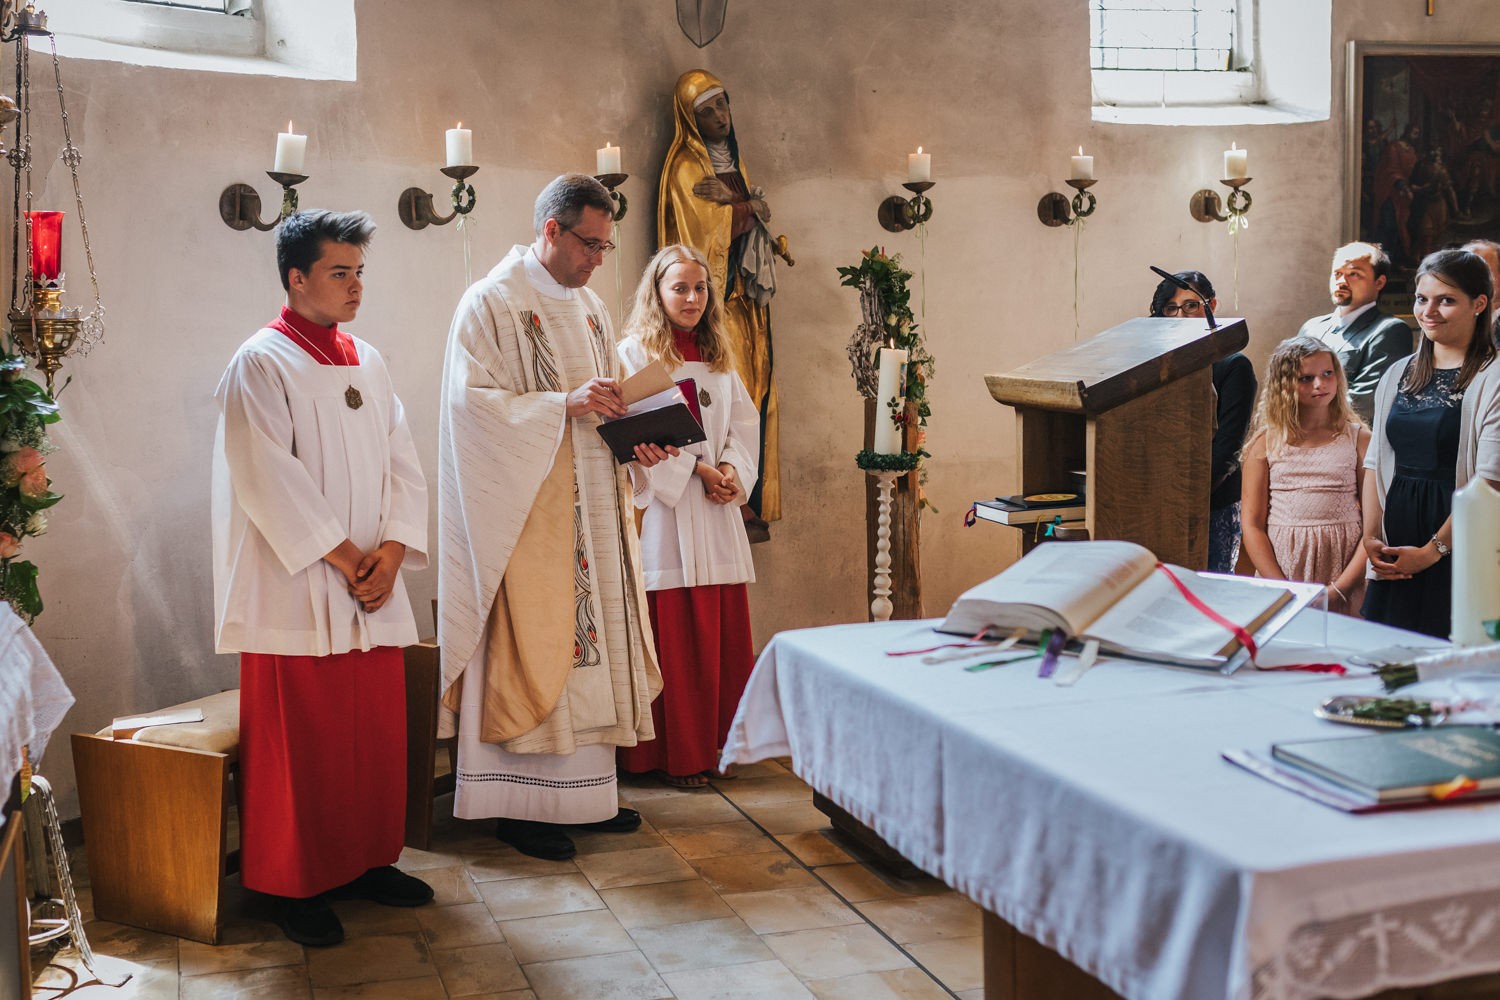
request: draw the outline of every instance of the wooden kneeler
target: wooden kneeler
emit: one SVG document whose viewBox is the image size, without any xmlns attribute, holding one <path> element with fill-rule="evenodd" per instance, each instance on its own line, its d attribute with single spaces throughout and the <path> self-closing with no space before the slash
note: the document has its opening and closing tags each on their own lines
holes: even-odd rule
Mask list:
<svg viewBox="0 0 1500 1000">
<path fill-rule="evenodd" d="M 219 939 L 223 880 L 235 868 L 226 848 L 231 796 L 230 775 L 237 762 L 239 739 L 239 693 L 236 689 L 174 707 L 203 709 L 205 721 L 142 730 L 135 739 L 112 739 L 108 728 L 99 734 L 74 733 L 72 744 L 94 907 L 96 917 L 216 945 Z"/>
</svg>

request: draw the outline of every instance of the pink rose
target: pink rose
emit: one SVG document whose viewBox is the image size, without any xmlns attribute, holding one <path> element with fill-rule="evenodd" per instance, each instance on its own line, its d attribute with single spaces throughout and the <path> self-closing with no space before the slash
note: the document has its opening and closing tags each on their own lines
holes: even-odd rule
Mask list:
<svg viewBox="0 0 1500 1000">
<path fill-rule="evenodd" d="M 22 493 L 29 497 L 39 497 L 46 494 L 48 486 L 43 457 L 37 449 L 30 447 L 25 447 L 6 455 L 5 480 L 8 485 L 18 485 Z"/>
<path fill-rule="evenodd" d="M 19 550 L 20 544 L 20 540 L 14 536 L 8 533 L 0 532 L 0 559 L 8 559 L 16 555 Z"/>
</svg>

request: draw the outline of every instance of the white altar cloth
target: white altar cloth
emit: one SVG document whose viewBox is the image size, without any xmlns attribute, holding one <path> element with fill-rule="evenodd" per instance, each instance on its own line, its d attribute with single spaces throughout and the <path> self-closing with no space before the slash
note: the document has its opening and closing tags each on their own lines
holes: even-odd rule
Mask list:
<svg viewBox="0 0 1500 1000">
<path fill-rule="evenodd" d="M 1315 705 L 1332 694 L 1378 692 L 1374 677 L 1242 671 L 1233 676 L 1119 661 L 1102 662 L 1070 688 L 1036 677 L 1036 659 L 969 674 L 961 661 L 930 665 L 884 653 L 944 643 L 929 621 L 854 625 L 781 633 L 766 647 L 748 684 L 724 752 L 725 765 L 790 754 L 795 772 L 917 864 L 1132 1000 L 1301 1000 L 1314 997 L 1348 997 L 1500 970 L 1500 802 L 1349 816 L 1283 790 L 1220 759 L 1224 749 L 1266 749 L 1273 741 L 1360 734 L 1313 717 Z M 1334 616 L 1333 644 L 1361 648 L 1430 642 L 1412 634 Z M 1322 615 L 1305 611 L 1279 640 L 1321 641 Z"/>
<path fill-rule="evenodd" d="M 6 795 L 21 765 L 22 747 L 28 747 L 33 766 L 40 761 L 51 736 L 74 701 L 73 695 L 36 637 L 6 602 L 0 602 L 0 784 L 0 800 Z M 0 813 L 0 828 L 7 819 Z"/>
</svg>

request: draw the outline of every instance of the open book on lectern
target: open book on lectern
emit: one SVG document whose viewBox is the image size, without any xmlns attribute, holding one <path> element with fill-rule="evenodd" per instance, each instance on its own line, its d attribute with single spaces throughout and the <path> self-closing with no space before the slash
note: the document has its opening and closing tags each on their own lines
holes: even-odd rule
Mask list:
<svg viewBox="0 0 1500 1000">
<path fill-rule="evenodd" d="M 1101 651 L 1127 657 L 1232 672 L 1251 657 L 1232 631 L 1186 598 L 1147 548 L 1126 541 L 1045 542 L 1003 572 L 967 591 L 957 599 L 938 631 L 963 635 L 1001 637 L 1023 627 L 1034 637 L 1045 630 L 1062 628 L 1074 640 L 1098 639 Z M 1165 566 L 1205 607 L 1248 632 L 1259 647 L 1323 592 L 1321 585 L 1204 573 Z"/>
</svg>

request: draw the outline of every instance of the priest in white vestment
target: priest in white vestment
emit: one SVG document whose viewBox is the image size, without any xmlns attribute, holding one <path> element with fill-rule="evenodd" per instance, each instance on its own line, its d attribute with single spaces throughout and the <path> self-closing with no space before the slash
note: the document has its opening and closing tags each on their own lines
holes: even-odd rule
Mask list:
<svg viewBox="0 0 1500 1000">
<path fill-rule="evenodd" d="M 645 600 L 629 481 L 596 431 L 600 418 L 622 415 L 614 337 L 607 310 L 585 283 L 612 248 L 613 205 L 605 188 L 586 174 L 559 176 L 537 197 L 534 244 L 517 247 L 464 294 L 453 319 L 445 362 L 439 435 L 439 633 L 444 669 L 444 730 L 458 730 L 455 815 L 464 818 L 498 817 L 497 836 L 533 857 L 566 858 L 575 853 L 566 826 L 624 832 L 639 826 L 639 815 L 617 805 L 615 748 L 654 738 L 650 705 L 662 687 Z"/>
</svg>

